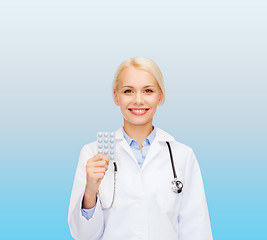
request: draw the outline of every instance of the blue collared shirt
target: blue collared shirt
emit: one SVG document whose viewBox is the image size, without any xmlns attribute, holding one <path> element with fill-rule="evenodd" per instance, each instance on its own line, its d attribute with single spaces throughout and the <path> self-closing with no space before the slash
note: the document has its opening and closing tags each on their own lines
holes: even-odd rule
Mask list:
<svg viewBox="0 0 267 240">
<path fill-rule="evenodd" d="M 153 125 L 153 129 L 149 136 L 142 142 L 142 152 L 139 148 L 139 146 L 138 142 L 129 137 L 124 130 L 124 126 L 123 129 L 123 135 L 125 139 L 131 148 L 138 163 L 140 167 L 142 166 L 146 157 L 150 146 L 155 138 L 156 134 L 156 131 Z M 93 208 L 89 209 L 81 209 L 82 213 L 82 214 L 87 220 L 91 219 L 94 213 L 96 205 Z"/>
<path fill-rule="evenodd" d="M 155 138 L 156 134 L 155 128 L 153 126 L 153 130 L 150 134 L 142 143 L 142 152 L 139 148 L 139 146 L 138 142 L 130 138 L 126 133 L 123 127 L 123 133 L 124 137 L 131 148 L 133 152 L 140 167 L 142 166 L 147 155 L 149 148 L 151 144 Z"/>
</svg>

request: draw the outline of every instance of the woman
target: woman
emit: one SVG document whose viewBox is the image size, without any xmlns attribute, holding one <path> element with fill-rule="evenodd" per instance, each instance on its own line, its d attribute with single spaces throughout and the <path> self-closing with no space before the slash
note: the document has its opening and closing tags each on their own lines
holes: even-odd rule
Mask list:
<svg viewBox="0 0 267 240">
<path fill-rule="evenodd" d="M 97 154 L 97 142 L 87 144 L 82 148 L 75 177 L 70 203 L 68 220 L 71 233 L 75 239 L 101 240 L 124 240 L 139 239 L 160 240 L 164 239 L 173 240 L 211 240 L 212 236 L 209 217 L 200 169 L 192 149 L 178 142 L 170 135 L 152 124 L 154 115 L 158 106 L 164 101 L 165 93 L 163 78 L 158 66 L 152 60 L 145 58 L 132 58 L 122 63 L 118 69 L 113 82 L 113 92 L 115 104 L 120 107 L 125 125 L 115 132 L 115 136 L 117 172 L 117 179 L 112 178 L 115 170 L 113 164 L 109 164 L 109 158 L 103 154 Z M 174 192 L 171 184 L 174 178 L 170 154 L 171 150 L 178 180 L 182 182 L 183 186 L 180 193 Z M 167 142 L 170 144 L 170 151 Z"/>
</svg>

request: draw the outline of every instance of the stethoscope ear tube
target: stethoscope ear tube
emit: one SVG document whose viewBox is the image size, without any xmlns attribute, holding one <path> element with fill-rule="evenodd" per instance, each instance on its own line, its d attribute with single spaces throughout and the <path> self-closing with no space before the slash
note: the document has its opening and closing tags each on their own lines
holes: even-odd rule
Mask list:
<svg viewBox="0 0 267 240">
<path fill-rule="evenodd" d="M 174 164 L 172 152 L 170 144 L 167 140 L 166 142 L 169 150 L 171 162 L 173 172 L 174 180 L 171 182 L 173 191 L 176 193 L 181 193 L 182 191 L 183 186 L 182 182 L 177 179 L 177 176 Z"/>
</svg>

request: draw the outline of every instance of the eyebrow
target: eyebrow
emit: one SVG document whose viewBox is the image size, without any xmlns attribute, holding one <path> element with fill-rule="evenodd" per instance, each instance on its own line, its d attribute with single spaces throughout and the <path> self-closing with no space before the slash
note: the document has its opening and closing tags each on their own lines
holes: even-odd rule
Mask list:
<svg viewBox="0 0 267 240">
<path fill-rule="evenodd" d="M 144 86 L 143 88 L 147 88 L 156 87 L 153 85 L 146 85 L 148 86 Z M 132 86 L 122 86 L 122 88 L 135 88 Z"/>
</svg>

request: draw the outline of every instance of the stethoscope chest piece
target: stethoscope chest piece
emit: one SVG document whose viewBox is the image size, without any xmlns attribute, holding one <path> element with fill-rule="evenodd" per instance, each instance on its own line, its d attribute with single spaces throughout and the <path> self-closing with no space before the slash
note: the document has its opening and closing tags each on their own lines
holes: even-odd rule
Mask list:
<svg viewBox="0 0 267 240">
<path fill-rule="evenodd" d="M 172 182 L 172 188 L 173 192 L 177 193 L 181 193 L 182 191 L 183 186 L 182 182 L 176 179 L 175 178 Z"/>
</svg>

